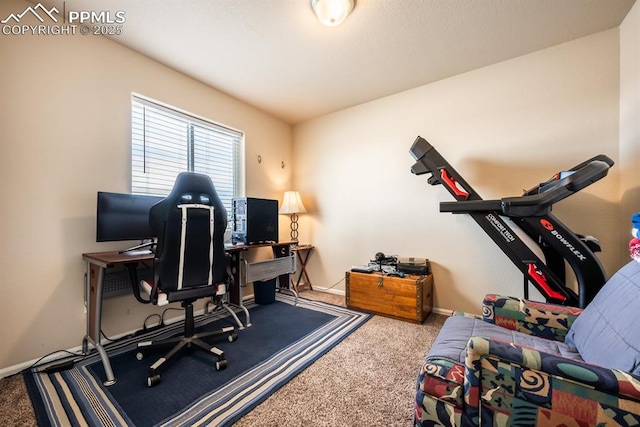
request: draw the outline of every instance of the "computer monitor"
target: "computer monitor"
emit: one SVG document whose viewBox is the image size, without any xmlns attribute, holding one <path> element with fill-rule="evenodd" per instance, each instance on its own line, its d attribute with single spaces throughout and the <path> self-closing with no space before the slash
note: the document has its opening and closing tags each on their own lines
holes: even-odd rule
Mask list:
<svg viewBox="0 0 640 427">
<path fill-rule="evenodd" d="M 149 224 L 149 211 L 152 206 L 164 198 L 160 196 L 138 195 L 122 193 L 104 192 L 97 192 L 96 242 L 135 240 L 143 241 L 157 237 Z"/>
</svg>

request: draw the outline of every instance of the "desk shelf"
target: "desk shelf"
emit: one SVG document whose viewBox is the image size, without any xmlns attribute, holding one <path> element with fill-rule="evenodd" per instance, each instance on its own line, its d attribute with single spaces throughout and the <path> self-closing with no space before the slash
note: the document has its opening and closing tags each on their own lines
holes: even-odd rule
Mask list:
<svg viewBox="0 0 640 427">
<path fill-rule="evenodd" d="M 288 256 L 251 263 L 246 263 L 246 282 L 267 281 L 285 274 L 293 274 L 296 270 L 296 260 L 294 256 Z"/>
</svg>

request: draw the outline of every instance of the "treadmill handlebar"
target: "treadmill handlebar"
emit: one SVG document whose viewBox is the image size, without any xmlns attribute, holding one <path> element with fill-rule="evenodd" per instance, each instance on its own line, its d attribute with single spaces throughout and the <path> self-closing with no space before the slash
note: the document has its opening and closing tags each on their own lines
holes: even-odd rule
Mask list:
<svg viewBox="0 0 640 427">
<path fill-rule="evenodd" d="M 497 200 L 482 200 L 447 202 L 440 202 L 440 212 L 465 213 L 476 211 L 497 211 L 511 217 L 524 217 L 544 215 L 550 212 L 552 205 L 606 176 L 610 167 L 613 163 L 598 159 L 582 163 L 580 169 L 574 169 L 572 174 L 564 178 L 553 181 L 549 187 L 540 192 L 533 194 L 531 190 L 518 197 L 508 197 Z"/>
<path fill-rule="evenodd" d="M 556 173 L 552 178 L 545 182 L 524 192 L 524 196 L 538 193 L 560 186 L 569 186 L 574 191 L 578 191 L 596 181 L 607 175 L 608 169 L 614 165 L 614 161 L 605 155 L 598 155 L 568 170 L 572 173 L 566 177 L 560 179 L 561 173 Z M 568 183 L 564 180 L 571 178 Z"/>
<path fill-rule="evenodd" d="M 523 217 L 545 215 L 551 210 L 552 205 L 606 176 L 610 167 L 614 165 L 614 161 L 605 155 L 598 155 L 573 167 L 568 176 L 560 178 L 560 174 L 556 174 L 552 179 L 527 191 L 521 196 L 503 198 L 499 200 L 477 200 L 478 196 L 458 175 L 454 176 L 452 170 L 448 172 L 449 165 L 428 141 L 418 135 L 409 151 L 416 162 L 411 168 L 411 172 L 416 175 L 431 173 L 430 184 L 445 184 L 449 190 L 459 200 L 452 202 L 440 202 L 440 212 L 465 213 L 483 211 L 496 211 L 512 217 Z"/>
<path fill-rule="evenodd" d="M 541 188 L 541 192 L 534 194 L 528 194 L 518 197 L 510 197 L 501 199 L 502 205 L 502 211 L 507 215 L 517 217 L 522 217 L 540 215 L 548 213 L 552 205 L 577 192 L 606 176 L 613 162 L 607 158 L 610 161 L 605 161 L 601 159 L 591 160 L 580 165 L 572 170 L 573 173 L 568 176 L 550 183 L 550 187 Z"/>
<path fill-rule="evenodd" d="M 609 168 L 613 166 L 615 163 L 612 159 L 605 155 L 600 154 L 586 161 L 581 163 L 570 170 L 572 171 L 576 171 L 582 168 L 595 161 L 599 161 L 603 162 L 607 164 Z"/>
</svg>

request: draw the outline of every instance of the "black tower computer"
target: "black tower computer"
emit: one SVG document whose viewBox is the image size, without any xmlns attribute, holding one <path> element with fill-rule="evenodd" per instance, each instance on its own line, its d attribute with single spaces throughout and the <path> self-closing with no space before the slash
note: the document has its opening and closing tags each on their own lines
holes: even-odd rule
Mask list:
<svg viewBox="0 0 640 427">
<path fill-rule="evenodd" d="M 252 244 L 256 244 L 278 242 L 278 201 L 274 200 L 244 197 L 232 199 L 232 243 Z"/>
</svg>

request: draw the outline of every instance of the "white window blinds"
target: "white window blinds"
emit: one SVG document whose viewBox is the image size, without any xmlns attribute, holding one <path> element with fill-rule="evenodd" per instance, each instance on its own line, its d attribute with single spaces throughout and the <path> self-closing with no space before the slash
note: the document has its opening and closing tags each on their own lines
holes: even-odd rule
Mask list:
<svg viewBox="0 0 640 427">
<path fill-rule="evenodd" d="M 132 96 L 132 113 L 131 192 L 137 194 L 167 195 L 173 186 L 177 175 L 184 171 L 192 171 L 209 175 L 212 179 L 218 194 L 227 210 L 231 213 L 231 198 L 243 196 L 244 190 L 243 133 L 155 103 L 139 97 Z"/>
</svg>

